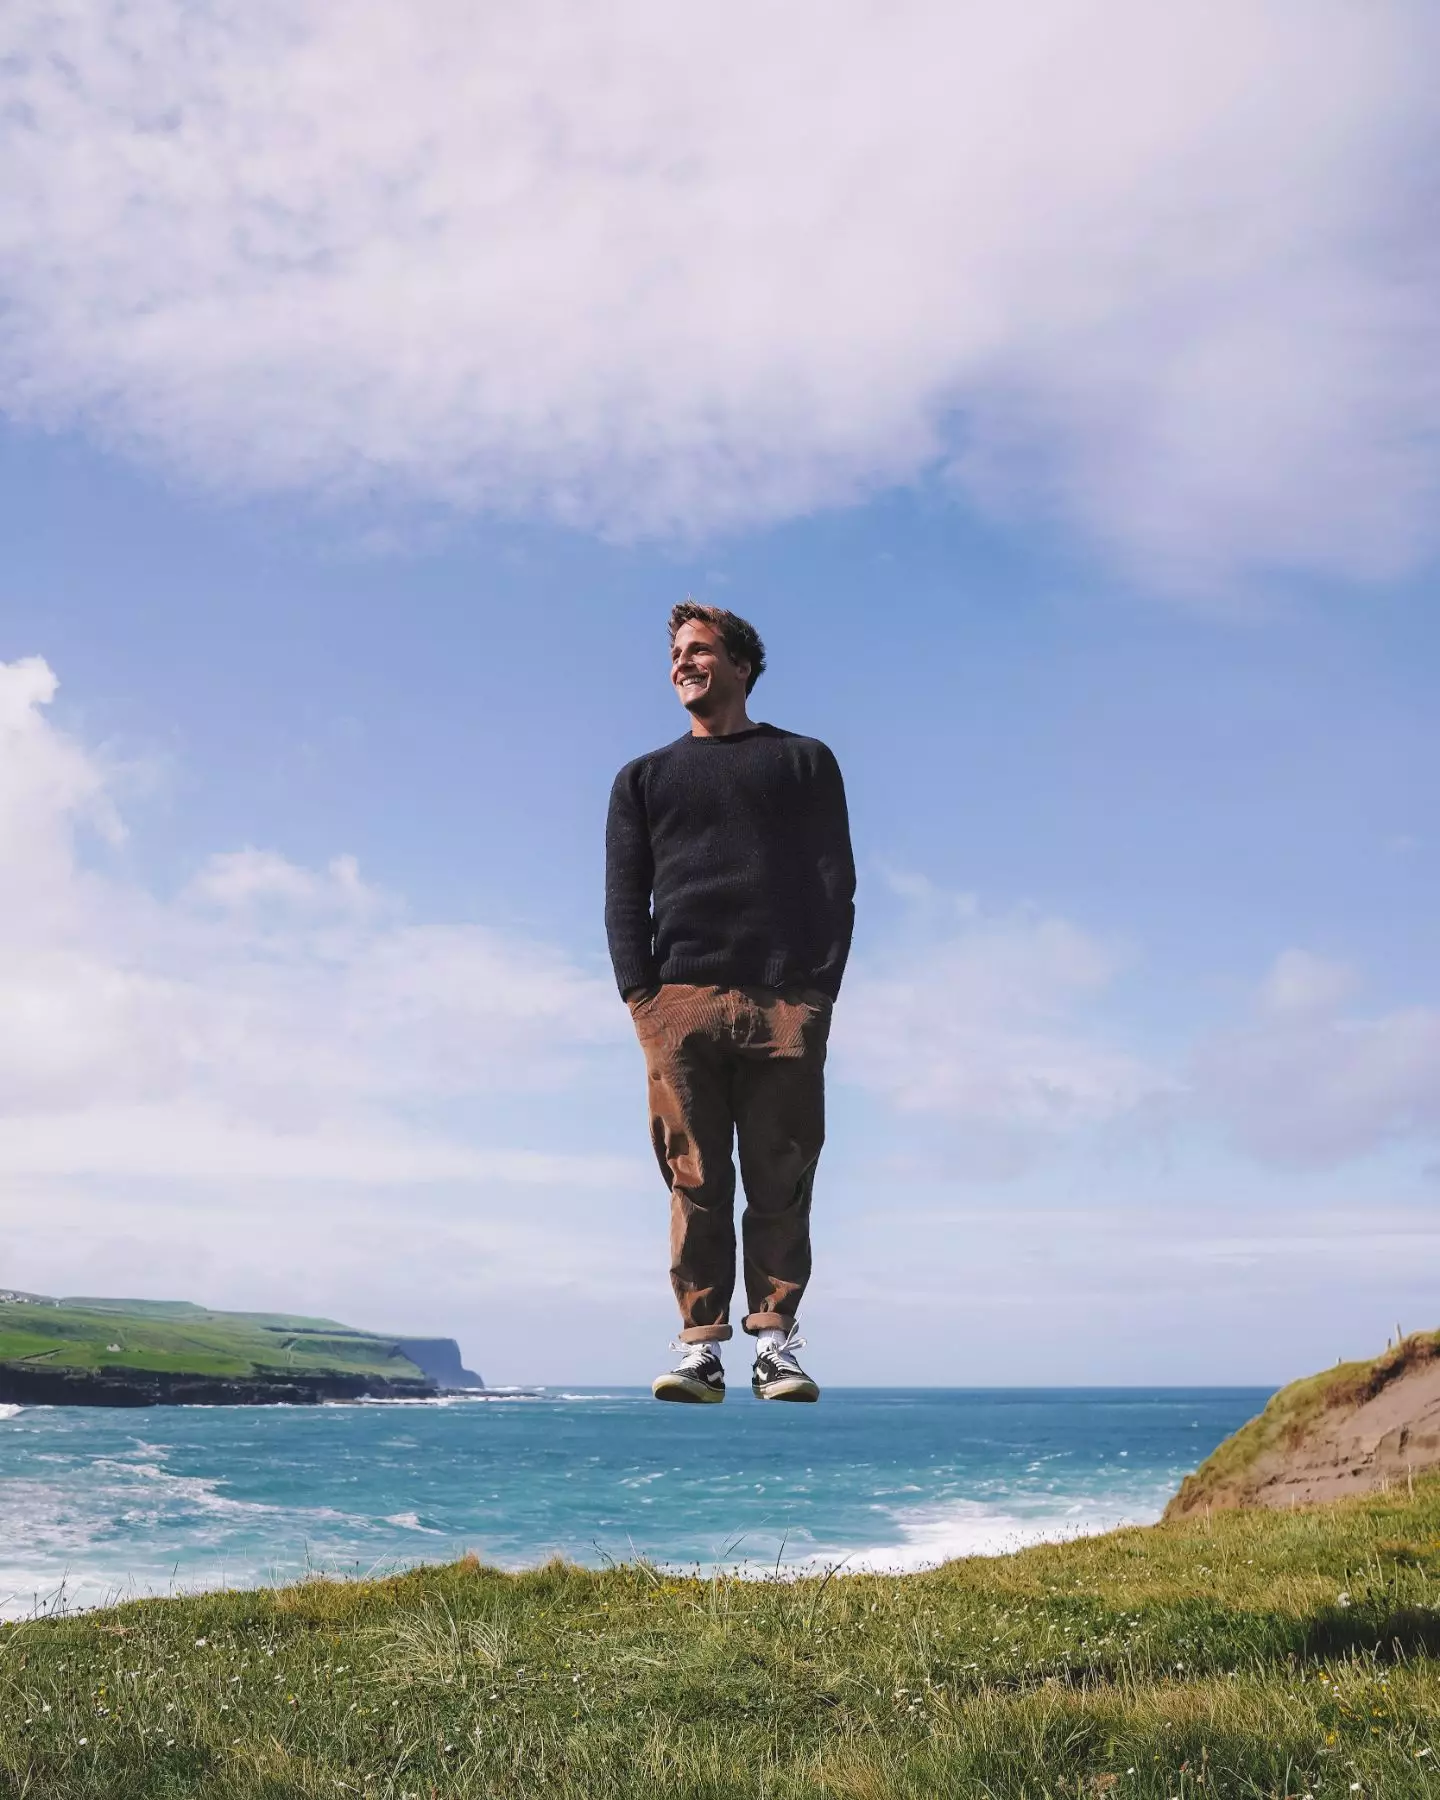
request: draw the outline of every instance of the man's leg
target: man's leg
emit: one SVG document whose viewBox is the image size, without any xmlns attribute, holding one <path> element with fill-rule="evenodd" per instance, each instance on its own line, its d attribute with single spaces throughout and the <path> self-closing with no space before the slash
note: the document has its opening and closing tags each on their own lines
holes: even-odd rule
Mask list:
<svg viewBox="0 0 1440 1800">
<path fill-rule="evenodd" d="M 734 1084 L 734 1108 L 746 1205 L 741 1224 L 748 1312 L 743 1322 L 746 1332 L 787 1328 L 794 1319 L 810 1275 L 811 1259 L 809 1221 L 814 1174 L 824 1139 L 824 1069 L 831 1003 L 821 994 L 750 990 Z"/>
<path fill-rule="evenodd" d="M 638 1000 L 630 1009 L 646 1059 L 652 1144 L 671 1197 L 671 1278 L 682 1319 L 681 1341 L 690 1343 L 730 1339 L 729 1309 L 735 1281 L 734 1195 L 731 1018 L 734 1003 L 727 989 L 686 984 L 666 984 L 651 998 Z"/>
</svg>

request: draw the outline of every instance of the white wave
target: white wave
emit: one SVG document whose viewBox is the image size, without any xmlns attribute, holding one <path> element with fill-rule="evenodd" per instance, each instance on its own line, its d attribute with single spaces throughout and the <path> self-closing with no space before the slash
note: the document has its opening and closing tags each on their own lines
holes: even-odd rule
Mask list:
<svg viewBox="0 0 1440 1800">
<path fill-rule="evenodd" d="M 232 1514 L 273 1514 L 287 1509 L 266 1503 L 240 1500 L 219 1492 L 220 1482 L 215 1478 L 178 1475 L 158 1464 L 97 1457 L 90 1466 L 95 1470 L 120 1476 L 122 1481 L 135 1483 L 134 1493 L 140 1498 L 159 1501 L 170 1500 L 183 1502 L 203 1511 Z M 328 1509 L 315 1509 L 317 1516 L 326 1516 Z"/>
<path fill-rule="evenodd" d="M 386 1515 L 384 1519 L 385 1523 L 409 1530 L 431 1535 L 441 1536 L 446 1535 L 436 1527 L 425 1524 L 417 1513 L 412 1511 Z"/>
<path fill-rule="evenodd" d="M 18 1618 L 59 1606 L 64 1610 L 112 1604 L 124 1599 L 293 1581 L 332 1562 L 346 1573 L 367 1562 L 377 1519 L 358 1518 L 329 1507 L 298 1509 L 254 1505 L 189 1490 L 182 1500 L 173 1488 L 103 1486 L 79 1492 L 73 1487 L 19 1481 L 0 1484 L 0 1618 Z M 268 1523 L 239 1515 L 270 1514 Z M 189 1520 L 175 1517 L 187 1507 L 193 1510 Z"/>
<path fill-rule="evenodd" d="M 352 1400 L 322 1402 L 325 1408 L 367 1407 L 400 1409 L 407 1408 L 443 1409 L 476 1405 L 550 1400 L 555 1397 L 540 1389 L 492 1389 L 483 1391 L 463 1392 L 422 1397 L 384 1397 L 362 1396 Z"/>
<path fill-rule="evenodd" d="M 537 1387 L 500 1387 L 422 1397 L 359 1397 L 353 1400 L 327 1401 L 321 1404 L 326 1408 L 370 1407 L 383 1408 L 441 1408 L 487 1405 L 567 1402 L 571 1403 L 620 1402 L 635 1400 L 636 1392 L 575 1392 Z M 650 1398 L 648 1390 L 644 1390 L 645 1400 Z"/>
<path fill-rule="evenodd" d="M 847 1572 L 912 1573 L 961 1557 L 1006 1555 L 1038 1543 L 1063 1541 L 1154 1521 L 1159 1512 L 1079 1499 L 1064 1504 L 1064 1510 L 1033 1514 L 1007 1513 L 976 1502 L 958 1501 L 931 1508 L 896 1509 L 893 1515 L 900 1538 L 850 1551 L 815 1551 L 790 1566 L 800 1573 L 842 1564 Z"/>
<path fill-rule="evenodd" d="M 0 1408 L 0 1421 L 11 1419 L 20 1414 L 24 1409 L 20 1404 L 2 1404 Z"/>
<path fill-rule="evenodd" d="M 324 1506 L 298 1508 L 242 1499 L 223 1493 L 217 1479 L 174 1473 L 158 1461 L 139 1461 L 122 1450 L 118 1455 L 97 1457 L 57 1480 L 0 1479 L 0 1617 L 20 1617 L 51 1606 L 57 1593 L 64 1607 L 101 1605 L 117 1598 L 264 1581 L 273 1551 L 262 1547 L 268 1538 L 283 1538 L 289 1550 L 286 1574 L 291 1580 L 306 1570 L 295 1566 L 295 1539 L 328 1541 L 373 1533 L 377 1521 Z"/>
</svg>

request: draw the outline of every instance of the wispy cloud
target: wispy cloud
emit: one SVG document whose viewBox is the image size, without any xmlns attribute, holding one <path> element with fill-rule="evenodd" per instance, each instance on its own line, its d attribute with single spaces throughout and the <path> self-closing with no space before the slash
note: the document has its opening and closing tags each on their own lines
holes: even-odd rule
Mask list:
<svg viewBox="0 0 1440 1800">
<path fill-rule="evenodd" d="M 1262 1161 L 1305 1168 L 1333 1167 L 1395 1144 L 1433 1142 L 1440 1131 L 1440 1009 L 1420 1004 L 1369 1014 L 1347 1005 L 1359 984 L 1354 972 L 1301 951 L 1283 952 L 1261 985 L 1254 1021 L 1203 1044 L 1195 1057 L 1194 1076 L 1198 1103 L 1208 1116 L 1220 1118 L 1241 1148 Z"/>
<path fill-rule="evenodd" d="M 1420 1002 L 1386 1011 L 1365 1008 L 1362 973 L 1348 964 L 1292 946 L 1279 954 L 1254 989 L 1247 1017 L 1219 1030 L 1175 1034 L 1164 1052 L 1145 1047 L 1115 987 L 1131 958 L 1123 942 L 1031 908 L 989 913 L 971 895 L 948 895 L 920 875 L 890 873 L 885 882 L 903 902 L 904 920 L 856 966 L 835 1021 L 835 1074 L 887 1102 L 899 1125 L 885 1165 L 900 1176 L 997 1179 L 1022 1175 L 1040 1161 L 1086 1141 L 1102 1143 L 1107 1159 L 1163 1142 L 1181 1156 L 1186 1138 L 1220 1131 L 1250 1164 L 1310 1170 L 1335 1169 L 1400 1144 L 1422 1149 L 1440 1136 L 1440 1008 Z"/>
<path fill-rule="evenodd" d="M 56 678 L 42 661 L 0 665 L 0 997 L 0 1174 L 340 1180 L 364 1184 L 426 1181 L 606 1184 L 633 1178 L 630 1165 L 574 1147 L 486 1141 L 440 1129 L 420 1116 L 436 1104 L 572 1085 L 596 1051 L 623 1038 L 625 1021 L 609 985 L 554 949 L 471 923 L 416 923 L 397 900 L 368 886 L 350 858 L 307 870 L 272 852 L 244 851 L 213 856 L 178 897 L 164 899 L 129 881 L 103 857 L 84 857 L 78 838 L 88 820 L 113 838 L 122 831 L 111 775 L 100 756 L 48 719 Z"/>
<path fill-rule="evenodd" d="M 71 425 L 220 488 L 390 497 L 553 517 L 614 532 L 698 532 L 784 517 L 938 473 L 989 506 L 1064 517 L 1149 578 L 1189 588 L 1278 567 L 1368 577 L 1410 568 L 1435 549 L 1440 385 L 1432 84 L 1440 27 L 1427 7 L 1069 0 L 1037 10 L 814 0 L 779 10 L 745 0 L 713 14 L 633 0 L 599 11 L 561 0 L 508 9 L 266 0 L 219 10 L 176 0 L 12 0 L 0 40 L 6 190 L 0 402 L 22 420 Z"/>
<path fill-rule="evenodd" d="M 1279 955 L 1262 981 L 1259 992 L 1260 1011 L 1270 1019 L 1289 1020 L 1331 1016 L 1360 986 L 1359 973 L 1348 965 L 1296 948 L 1289 948 Z"/>
<path fill-rule="evenodd" d="M 835 1022 L 837 1076 L 881 1096 L 903 1117 L 946 1132 L 943 1161 L 953 1169 L 990 1176 L 1018 1173 L 1037 1155 L 1073 1133 L 1123 1117 L 1145 1099 L 1174 1086 L 1168 1074 L 1131 1050 L 1104 1014 L 1109 990 L 1127 960 L 1125 948 L 1063 919 L 1027 909 L 988 915 L 972 896 L 948 896 L 914 874 L 890 875 L 887 885 L 905 901 L 906 921 L 851 977 Z M 908 1155 L 919 1147 L 907 1125 Z"/>
</svg>

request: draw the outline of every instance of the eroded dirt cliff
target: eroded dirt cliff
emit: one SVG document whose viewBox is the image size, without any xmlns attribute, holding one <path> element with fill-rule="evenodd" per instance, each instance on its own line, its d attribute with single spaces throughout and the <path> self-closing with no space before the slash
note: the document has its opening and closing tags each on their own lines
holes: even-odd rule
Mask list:
<svg viewBox="0 0 1440 1800">
<path fill-rule="evenodd" d="M 1167 1510 L 1167 1519 L 1217 1508 L 1299 1506 L 1404 1484 L 1414 1475 L 1440 1466 L 1440 1333 L 1409 1336 L 1371 1363 L 1348 1364 L 1282 1389 L 1259 1416 L 1224 1444 L 1185 1482 Z"/>
</svg>

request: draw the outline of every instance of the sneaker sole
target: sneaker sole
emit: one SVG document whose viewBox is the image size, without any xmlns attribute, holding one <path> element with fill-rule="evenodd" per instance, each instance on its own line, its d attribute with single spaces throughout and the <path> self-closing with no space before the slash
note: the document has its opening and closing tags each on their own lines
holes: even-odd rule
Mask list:
<svg viewBox="0 0 1440 1800">
<path fill-rule="evenodd" d="M 792 1377 L 765 1384 L 752 1383 L 752 1391 L 757 1399 L 796 1402 L 816 1402 L 819 1398 L 819 1388 L 812 1380 Z"/>
<path fill-rule="evenodd" d="M 718 1390 L 702 1382 L 688 1380 L 682 1376 L 666 1375 L 658 1378 L 652 1383 L 652 1396 L 659 1401 L 695 1404 L 711 1404 L 723 1402 L 725 1396 L 723 1388 Z"/>
</svg>

